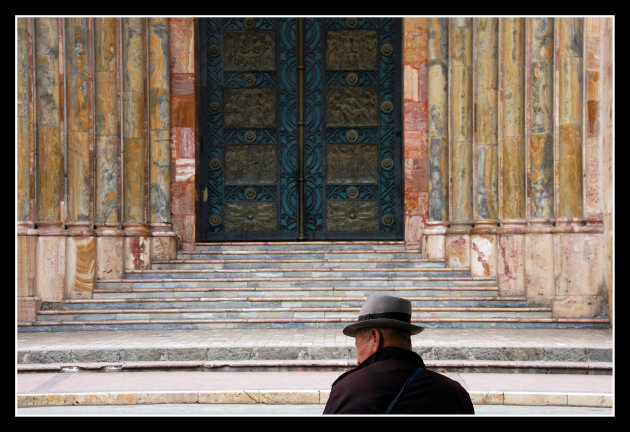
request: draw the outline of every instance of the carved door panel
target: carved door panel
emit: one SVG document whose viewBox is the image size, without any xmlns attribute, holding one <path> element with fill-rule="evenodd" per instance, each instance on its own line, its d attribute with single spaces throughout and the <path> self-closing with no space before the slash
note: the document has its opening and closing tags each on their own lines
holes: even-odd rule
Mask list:
<svg viewBox="0 0 630 432">
<path fill-rule="evenodd" d="M 200 20 L 202 132 L 201 241 L 240 240 L 305 240 L 402 239 L 401 101 L 400 96 L 401 74 L 400 19 L 286 18 L 223 18 Z"/>
</svg>

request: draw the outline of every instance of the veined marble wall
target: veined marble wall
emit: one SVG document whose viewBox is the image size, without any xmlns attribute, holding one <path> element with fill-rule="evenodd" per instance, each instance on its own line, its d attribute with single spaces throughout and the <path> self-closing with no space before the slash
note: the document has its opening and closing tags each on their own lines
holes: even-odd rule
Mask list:
<svg viewBox="0 0 630 432">
<path fill-rule="evenodd" d="M 95 278 L 121 278 L 124 269 L 146 268 L 154 257 L 174 257 L 176 240 L 171 221 L 170 94 L 169 23 L 167 18 L 38 18 L 17 18 L 17 103 L 18 121 L 17 154 L 18 179 L 17 190 L 18 309 L 28 320 L 39 301 L 60 301 L 65 298 L 91 297 Z"/>
<path fill-rule="evenodd" d="M 444 259 L 450 267 L 469 267 L 475 277 L 496 277 L 502 294 L 526 295 L 532 303 L 551 304 L 557 317 L 593 317 L 612 312 L 612 18 L 419 18 L 404 18 L 404 182 L 405 240 L 408 246 L 421 246 L 425 258 Z M 199 148 L 196 97 L 198 75 L 197 26 L 195 18 L 40 18 L 17 18 L 17 196 L 18 312 L 21 319 L 30 320 L 40 300 L 57 301 L 67 297 L 90 296 L 96 278 L 119 278 L 124 269 L 146 268 L 154 257 L 174 256 L 176 248 L 193 249 L 197 231 L 195 178 Z"/>
<path fill-rule="evenodd" d="M 474 277 L 496 277 L 502 294 L 526 296 L 531 303 L 552 305 L 556 318 L 612 316 L 612 243 L 610 203 L 612 199 L 611 114 L 611 93 L 602 83 L 610 84 L 612 18 L 462 18 L 428 18 L 429 34 L 428 114 L 429 126 L 429 217 L 423 233 L 423 254 L 430 258 L 444 258 L 449 266 L 470 268 Z"/>
</svg>

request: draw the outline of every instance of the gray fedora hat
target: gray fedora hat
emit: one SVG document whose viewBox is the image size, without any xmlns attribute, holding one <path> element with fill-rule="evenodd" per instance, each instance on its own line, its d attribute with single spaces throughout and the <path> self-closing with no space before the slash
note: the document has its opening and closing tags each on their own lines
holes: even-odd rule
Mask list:
<svg viewBox="0 0 630 432">
<path fill-rule="evenodd" d="M 343 329 L 343 333 L 348 336 L 354 337 L 358 329 L 369 327 L 390 327 L 409 331 L 412 335 L 420 333 L 425 328 L 411 324 L 411 302 L 405 299 L 393 296 L 377 295 L 371 295 L 366 301 L 360 311 L 357 322 L 347 326 Z"/>
</svg>

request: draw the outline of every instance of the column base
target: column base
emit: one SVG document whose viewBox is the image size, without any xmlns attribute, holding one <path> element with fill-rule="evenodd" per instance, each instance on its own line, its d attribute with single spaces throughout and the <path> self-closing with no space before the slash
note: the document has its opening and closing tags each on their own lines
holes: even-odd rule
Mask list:
<svg viewBox="0 0 630 432">
<path fill-rule="evenodd" d="M 80 237 L 72 236 L 68 236 L 66 242 L 66 258 L 67 266 L 66 279 L 67 283 L 65 295 L 65 298 L 92 298 L 92 293 L 95 283 L 97 244 L 96 237 L 92 236 Z"/>
<path fill-rule="evenodd" d="M 17 322 L 32 322 L 36 321 L 37 313 L 41 305 L 42 300 L 38 297 L 18 297 L 17 308 Z"/>
<path fill-rule="evenodd" d="M 173 230 L 171 224 L 150 224 L 150 228 L 152 233 L 151 244 L 151 259 L 160 260 L 171 260 L 176 258 L 177 244 L 178 236 Z"/>
<path fill-rule="evenodd" d="M 422 253 L 424 258 L 435 260 L 444 260 L 446 256 L 445 242 L 448 222 L 429 221 L 423 232 L 422 245 Z"/>
</svg>

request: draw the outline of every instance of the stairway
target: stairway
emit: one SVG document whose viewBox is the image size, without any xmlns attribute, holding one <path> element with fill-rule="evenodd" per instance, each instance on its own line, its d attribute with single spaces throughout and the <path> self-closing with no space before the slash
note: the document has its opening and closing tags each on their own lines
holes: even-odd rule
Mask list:
<svg viewBox="0 0 630 432">
<path fill-rule="evenodd" d="M 407 298 L 412 301 L 412 321 L 425 327 L 498 328 L 609 328 L 608 319 L 564 320 L 554 319 L 550 308 L 527 304 L 525 296 L 500 296 L 495 279 L 471 277 L 469 269 L 446 268 L 444 261 L 423 259 L 419 251 L 405 248 L 404 242 L 306 242 L 302 243 L 232 243 L 198 244 L 194 251 L 179 251 L 175 260 L 153 261 L 151 269 L 126 272 L 122 280 L 97 280 L 92 299 L 69 299 L 59 303 L 43 303 L 35 323 L 19 323 L 19 331 L 128 330 L 165 330 L 255 328 L 341 328 L 356 319 L 365 298 L 372 294 L 388 294 Z"/>
</svg>

